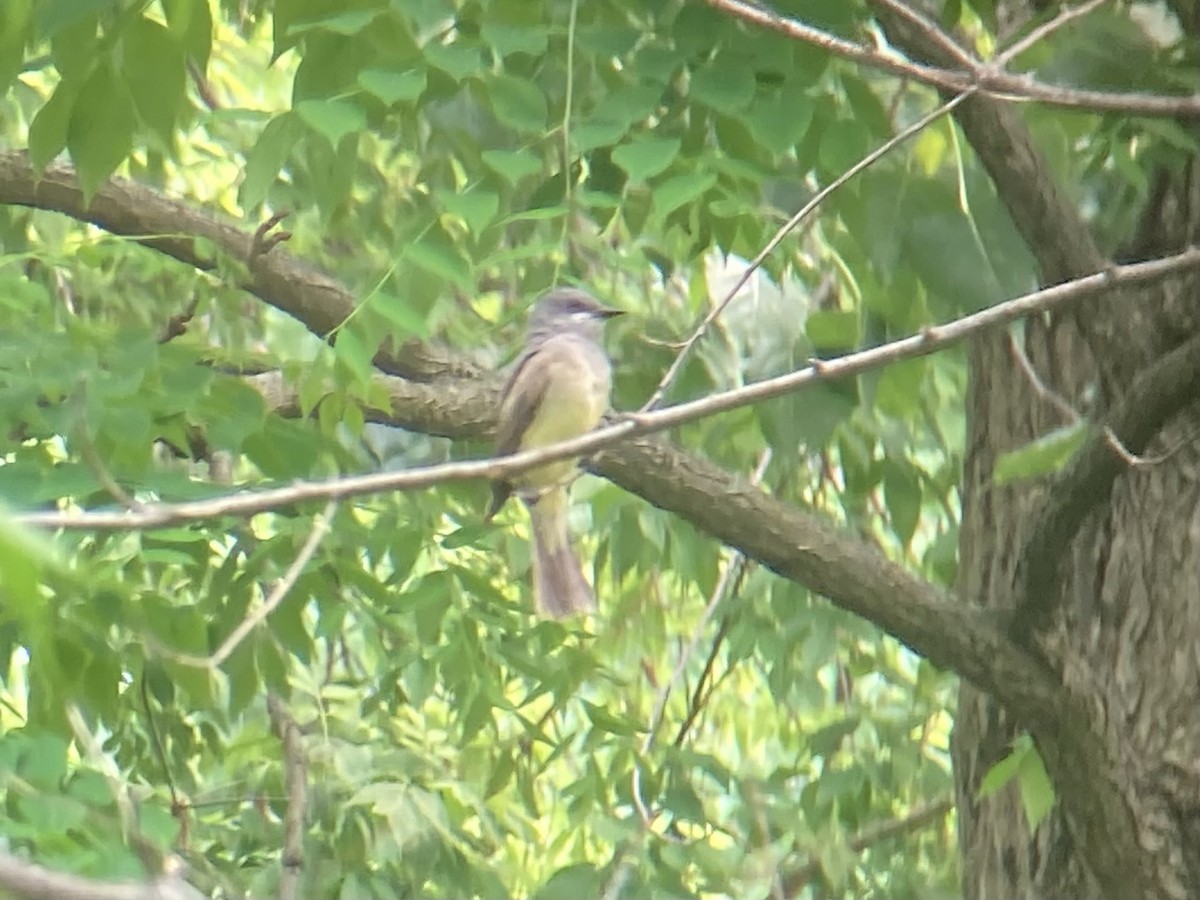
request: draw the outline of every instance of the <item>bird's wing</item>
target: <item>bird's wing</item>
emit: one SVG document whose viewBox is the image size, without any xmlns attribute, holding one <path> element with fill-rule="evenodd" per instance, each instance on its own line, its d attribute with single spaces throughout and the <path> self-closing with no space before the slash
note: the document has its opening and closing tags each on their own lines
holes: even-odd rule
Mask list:
<svg viewBox="0 0 1200 900">
<path fill-rule="evenodd" d="M 495 451 L 497 456 L 509 455 L 518 451 L 523 437 L 544 397 L 548 384 L 544 379 L 539 383 L 533 383 L 533 379 L 529 378 L 529 361 L 540 352 L 540 348 L 523 353 L 511 371 L 501 392 L 500 412 Z M 483 520 L 490 521 L 513 493 L 513 485 L 510 479 L 497 479 L 492 486 L 492 498 Z M 523 389 L 518 390 L 518 382 Z"/>
<path fill-rule="evenodd" d="M 540 347 L 523 354 L 514 367 L 507 380 L 501 395 L 500 420 L 497 433 L 496 448 L 497 455 L 508 455 L 518 451 L 524 433 L 531 423 L 544 397 L 548 384 L 546 379 L 534 379 L 529 377 L 532 369 L 528 364 L 543 351 Z"/>
</svg>

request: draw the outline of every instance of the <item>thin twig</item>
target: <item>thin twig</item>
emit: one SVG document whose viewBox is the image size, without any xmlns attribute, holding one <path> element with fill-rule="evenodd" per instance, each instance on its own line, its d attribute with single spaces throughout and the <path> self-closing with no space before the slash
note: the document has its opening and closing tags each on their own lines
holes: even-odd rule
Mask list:
<svg viewBox="0 0 1200 900">
<path fill-rule="evenodd" d="M 171 799 L 171 814 L 180 822 L 181 832 L 181 845 L 187 846 L 187 821 L 185 815 L 188 805 L 182 801 L 176 788 L 166 754 L 165 747 L 158 729 L 150 703 L 147 681 L 144 670 L 140 680 L 140 694 L 146 718 L 146 726 L 151 738 L 151 742 L 158 757 Z"/>
<path fill-rule="evenodd" d="M 773 251 L 781 244 L 783 240 L 823 203 L 830 195 L 860 172 L 872 165 L 897 146 L 955 108 L 974 92 L 973 88 L 944 103 L 894 136 L 861 159 L 828 185 L 819 191 L 773 235 L 771 239 L 747 266 L 741 275 L 717 305 L 713 307 L 680 348 L 675 358 L 653 393 L 639 411 L 644 413 L 656 408 L 677 376 L 691 350 Z"/>
<path fill-rule="evenodd" d="M 1007 335 L 1010 354 L 1037 394 L 1061 413 L 1068 422 L 1075 423 L 1081 420 L 1082 416 L 1063 396 L 1045 384 L 1015 336 L 1011 332 Z"/>
<path fill-rule="evenodd" d="M 214 653 L 208 656 L 198 656 L 163 650 L 173 661 L 186 666 L 203 669 L 215 669 L 225 662 L 247 636 L 278 607 L 288 593 L 330 529 L 331 521 L 337 505 L 337 500 L 330 500 L 322 513 L 315 517 L 312 528 L 305 543 L 283 576 L 275 585 L 263 604 L 248 614 L 233 630 Z"/>
<path fill-rule="evenodd" d="M 280 738 L 283 753 L 285 786 L 287 793 L 287 805 L 283 823 L 284 833 L 281 862 L 282 869 L 279 890 L 281 900 L 295 900 L 299 896 L 300 876 L 304 860 L 303 843 L 307 818 L 308 760 L 301 729 L 278 696 L 272 693 L 267 696 L 267 705 L 273 728 Z"/>
<path fill-rule="evenodd" d="M 1008 335 L 1011 354 L 1037 394 L 1056 409 L 1072 424 L 1080 423 L 1085 418 L 1061 394 L 1049 387 L 1039 375 L 1013 334 Z M 1116 455 L 1130 467 L 1150 467 L 1163 463 L 1189 442 L 1191 436 L 1186 436 L 1164 452 L 1151 456 L 1138 455 L 1129 450 L 1123 443 L 1111 427 L 1106 425 L 1102 430 L 1104 440 Z"/>
<path fill-rule="evenodd" d="M 712 675 L 719 652 L 728 634 L 733 618 L 727 615 L 723 618 L 715 636 L 688 705 L 687 712 L 677 731 L 673 743 L 676 748 L 681 747 L 688 732 L 695 722 L 708 698 L 712 696 L 715 685 L 712 680 Z M 734 579 L 733 594 L 737 593 L 739 584 L 746 570 L 747 560 L 743 554 L 738 554 L 733 561 L 737 569 Z"/>
<path fill-rule="evenodd" d="M 1089 14 L 1109 0 L 1088 0 L 1077 6 L 1065 7 L 1052 19 L 1033 29 L 1006 49 L 996 57 L 995 63 L 1004 67 L 1014 58 L 1069 22 Z"/>
<path fill-rule="evenodd" d="M 949 35 L 932 19 L 900 0 L 874 0 L 880 5 L 890 10 L 898 16 L 907 20 L 924 34 L 926 38 L 948 56 L 953 58 L 958 65 L 968 70 L 974 70 L 981 63 L 957 41 Z"/>
<path fill-rule="evenodd" d="M 1153 283 L 1200 266 L 1200 247 L 1192 247 L 1178 254 L 1150 261 L 1115 266 L 1018 297 L 942 325 L 927 327 L 909 337 L 832 359 L 816 361 L 799 370 L 647 413 L 626 414 L 613 423 L 580 437 L 508 456 L 472 462 L 453 462 L 405 470 L 293 483 L 289 486 L 176 503 L 143 504 L 138 511 L 97 511 L 89 512 L 41 511 L 12 514 L 9 520 L 49 528 L 112 530 L 146 529 L 225 516 L 246 517 L 288 505 L 315 500 L 332 500 L 395 491 L 422 489 L 450 481 L 504 478 L 555 460 L 588 455 L 632 436 L 651 434 L 714 415 L 790 394 L 814 383 L 858 375 L 898 361 L 925 356 L 991 328 L 1082 299 L 1103 295 L 1120 286 Z"/>
<path fill-rule="evenodd" d="M 682 677 L 699 644 L 705 628 L 719 605 L 724 601 L 737 578 L 744 556 L 741 552 L 737 550 L 729 559 L 712 592 L 708 603 L 695 627 L 688 643 L 679 655 L 671 676 L 659 689 L 648 729 L 639 750 L 640 755 L 644 757 L 649 751 L 660 728 L 671 692 Z M 641 793 L 641 768 L 635 762 L 631 776 L 631 793 L 635 807 L 646 829 L 650 829 L 656 814 L 652 816 Z M 756 485 L 760 483 L 772 458 L 772 452 L 769 447 L 763 450 L 751 478 L 751 484 Z"/>
</svg>

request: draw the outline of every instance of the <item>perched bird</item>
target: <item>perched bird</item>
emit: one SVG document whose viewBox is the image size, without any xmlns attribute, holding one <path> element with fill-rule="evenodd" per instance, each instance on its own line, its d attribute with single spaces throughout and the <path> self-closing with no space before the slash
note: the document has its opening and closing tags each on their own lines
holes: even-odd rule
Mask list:
<svg viewBox="0 0 1200 900">
<path fill-rule="evenodd" d="M 540 297 L 531 316 L 525 345 L 503 388 L 495 453 L 505 455 L 541 447 L 579 436 L 595 428 L 610 405 L 611 364 L 601 344 L 604 321 L 623 312 L 601 306 L 588 292 L 573 288 L 557 288 Z M 576 472 L 577 460 L 565 458 L 493 483 L 492 499 L 484 521 L 490 521 L 514 492 L 530 510 L 533 540 L 532 567 L 534 605 L 540 616 L 560 618 L 595 609 L 596 601 L 571 544 L 568 520 L 568 487 Z"/>
</svg>

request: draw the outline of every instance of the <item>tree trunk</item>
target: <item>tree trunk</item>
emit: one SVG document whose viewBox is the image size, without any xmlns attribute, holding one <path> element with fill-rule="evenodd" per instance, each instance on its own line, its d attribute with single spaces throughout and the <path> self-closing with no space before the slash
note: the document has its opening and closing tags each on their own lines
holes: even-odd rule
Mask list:
<svg viewBox="0 0 1200 900">
<path fill-rule="evenodd" d="M 1124 460 L 1108 494 L 1100 483 L 1090 508 L 1057 555 L 1057 577 L 1035 587 L 1049 616 L 1019 631 L 1063 683 L 1064 725 L 1057 734 L 1034 734 L 1055 782 L 1059 802 L 1031 836 L 1015 783 L 987 800 L 977 797 L 982 778 L 1022 728 L 992 698 L 963 683 L 953 744 L 965 898 L 1200 897 L 1200 406 L 1196 384 L 1182 408 L 1163 412 L 1165 421 L 1136 466 Z M 1020 601 L 1022 557 L 1054 483 L 993 486 L 992 472 L 997 456 L 1065 423 L 1048 390 L 1083 410 L 1088 392 L 1099 392 L 1104 408 L 1112 408 L 1157 358 L 1196 333 L 1197 280 L 1190 278 L 1118 297 L 1095 315 L 1084 311 L 1026 323 L 1024 346 L 1041 384 L 1023 373 L 1006 335 L 989 335 L 971 347 L 960 580 L 963 597 L 998 610 Z M 1158 195 L 1132 242 L 1142 254 L 1170 250 L 1198 240 L 1195 160 L 1189 173 L 1175 175 Z"/>
<path fill-rule="evenodd" d="M 1115 291 L 1103 301 L 1029 320 L 1018 343 L 1005 334 L 985 335 L 970 346 L 959 587 L 963 601 L 993 611 L 1061 688 L 1050 711 L 1007 707 L 964 680 L 952 743 L 965 898 L 1200 898 L 1200 401 L 1200 285 L 1191 274 L 1147 289 Z M 1103 269 L 1108 262 L 1015 108 L 978 95 L 960 105 L 954 114 L 1037 262 L 1044 285 Z M 1200 241 L 1200 163 L 1194 155 L 1158 177 L 1136 233 L 1127 240 L 1122 260 L 1170 252 Z M 1125 446 L 1116 452 L 1098 431 L 1059 478 L 994 485 L 996 459 L 1079 416 L 1111 425 Z M 978 797 L 982 778 L 1026 729 L 1031 732 L 1054 784 L 1057 804 L 1031 834 L 1016 783 L 987 798 Z M 922 60 L 954 65 L 937 42 L 879 2 L 876 8 L 892 42 Z M 1030 19 L 1027 1 L 1000 3 L 1012 23 Z"/>
</svg>

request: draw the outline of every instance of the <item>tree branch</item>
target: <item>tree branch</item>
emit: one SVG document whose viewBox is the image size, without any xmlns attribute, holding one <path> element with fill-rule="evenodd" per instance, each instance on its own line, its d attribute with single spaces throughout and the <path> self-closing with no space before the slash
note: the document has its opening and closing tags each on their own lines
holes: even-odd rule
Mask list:
<svg viewBox="0 0 1200 900">
<path fill-rule="evenodd" d="M 1058 683 L 1031 655 L 1018 648 L 991 617 L 949 596 L 886 559 L 882 552 L 827 522 L 774 499 L 708 462 L 653 439 L 630 437 L 781 395 L 821 379 L 852 375 L 889 362 L 926 354 L 977 331 L 1130 282 L 1153 281 L 1200 263 L 1200 248 L 1173 257 L 1113 269 L 1042 291 L 886 346 L 819 363 L 798 372 L 623 421 L 552 449 L 495 460 L 451 464 L 447 467 L 370 475 L 184 504 L 151 506 L 158 523 L 261 511 L 277 504 L 423 486 L 453 478 L 495 477 L 554 458 L 582 455 L 624 438 L 624 443 L 598 454 L 593 469 L 662 508 L 678 514 L 776 572 L 802 583 L 845 609 L 869 619 L 941 668 L 953 670 L 998 698 L 1028 725 L 1052 725 L 1058 713 Z M 193 265 L 211 267 L 213 259 L 199 255 L 194 237 L 205 237 L 240 260 L 250 254 L 251 236 L 147 189 L 118 179 L 101 189 L 87 210 L 68 168 L 54 166 L 39 183 L 22 154 L 0 154 L 0 201 L 57 209 L 138 239 Z M 437 377 L 436 385 L 396 379 L 392 399 L 394 420 L 411 428 L 455 437 L 482 436 L 494 424 L 495 386 L 447 376 L 480 374 L 476 367 L 448 353 L 413 344 L 401 355 L 388 355 L 386 367 L 425 379 Z M 349 293 L 278 247 L 254 262 L 266 271 L 249 280 L 248 289 L 321 334 L 336 326 L 354 305 Z M 66 524 L 60 514 L 34 514 L 24 520 L 57 527 Z M 116 513 L 105 527 L 130 527 L 129 513 Z M 91 528 L 103 522 L 92 512 Z"/>
<path fill-rule="evenodd" d="M 246 271 L 237 285 L 303 323 L 316 335 L 326 338 L 357 308 L 357 299 L 339 283 L 302 260 L 278 247 L 266 253 L 255 253 L 254 235 L 183 202 L 126 179 L 111 178 L 87 205 L 71 167 L 55 163 L 39 174 L 34 170 L 25 151 L 0 152 L 0 203 L 57 211 L 142 243 L 204 272 L 217 269 L 221 255 L 244 264 Z M 441 376 L 473 377 L 480 373 L 479 367 L 458 356 L 444 353 L 414 340 L 397 349 L 385 345 L 374 358 L 380 370 L 422 382 Z"/>
<path fill-rule="evenodd" d="M 707 0 L 709 5 L 745 22 L 777 31 L 797 40 L 812 44 L 840 57 L 951 92 L 964 92 L 971 87 L 998 99 L 1022 98 L 1052 105 L 1084 109 L 1100 112 L 1119 112 L 1133 115 L 1200 119 L 1200 94 L 1172 96 L 1133 92 L 1112 92 L 1048 85 L 1026 75 L 1016 75 L 991 69 L 984 64 L 972 71 L 908 61 L 873 48 L 840 38 L 796 20 L 743 0 Z"/>
<path fill-rule="evenodd" d="M 583 436 L 511 455 L 487 460 L 453 462 L 405 470 L 291 483 L 287 486 L 177 503 L 148 503 L 124 510 L 72 512 L 28 512 L 15 515 L 15 521 L 44 527 L 80 529 L 141 529 L 230 515 L 243 517 L 310 500 L 333 500 L 390 491 L 424 489 L 447 481 L 505 478 L 555 460 L 595 453 L 629 437 L 652 434 L 724 412 L 783 396 L 818 382 L 856 375 L 902 360 L 924 356 L 990 328 L 1092 296 L 1101 296 L 1119 286 L 1157 281 L 1185 270 L 1200 268 L 1200 247 L 1158 260 L 1113 267 L 1089 276 L 1018 297 L 943 325 L 928 327 L 916 335 L 833 359 L 816 361 L 803 369 L 647 413 L 622 414 L 612 423 Z M 446 386 L 438 385 L 435 392 L 444 404 L 452 401 Z M 433 409 L 411 410 L 429 417 Z M 418 385 L 422 397 L 432 392 Z M 433 428 L 439 435 L 452 428 Z M 416 422 L 416 414 L 405 417 Z"/>
<path fill-rule="evenodd" d="M 1108 500 L 1115 481 L 1129 466 L 1111 444 L 1110 433 L 1131 453 L 1140 454 L 1172 415 L 1197 398 L 1197 386 L 1200 382 L 1200 336 L 1192 337 L 1143 372 L 1051 488 L 1022 551 L 1016 575 L 1017 586 L 1011 633 L 1025 646 L 1035 632 L 1049 623 L 1060 599 L 1058 588 L 1059 562 L 1067 557 L 1067 547 L 1087 515 Z"/>
<path fill-rule="evenodd" d="M 287 804 L 284 820 L 284 840 L 282 850 L 280 886 L 280 900 L 296 900 L 299 895 L 300 872 L 304 862 L 303 843 L 307 811 L 308 777 L 308 760 L 301 729 L 278 696 L 272 693 L 267 696 L 267 705 L 273 728 L 280 739 L 283 751 Z"/>
<path fill-rule="evenodd" d="M 152 882 L 102 882 L 70 874 L 57 872 L 29 862 L 7 853 L 0 852 L 0 887 L 25 900 L 204 900 L 204 896 L 184 881 L 179 871 L 170 872 Z"/>
<path fill-rule="evenodd" d="M 748 265 L 722 298 L 703 318 L 679 349 L 674 359 L 650 397 L 640 410 L 644 413 L 656 407 L 676 378 L 692 349 L 774 250 L 833 193 L 859 173 L 872 165 L 896 147 L 954 109 L 970 95 L 970 91 L 953 97 L 913 123 L 870 152 L 818 192 L 779 229 Z"/>
</svg>

